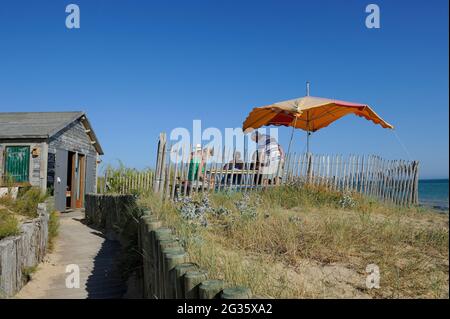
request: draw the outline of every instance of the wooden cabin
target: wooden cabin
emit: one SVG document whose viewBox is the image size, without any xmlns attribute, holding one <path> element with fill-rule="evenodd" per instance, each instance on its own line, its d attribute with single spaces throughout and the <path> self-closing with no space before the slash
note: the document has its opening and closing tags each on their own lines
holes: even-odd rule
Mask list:
<svg viewBox="0 0 450 319">
<path fill-rule="evenodd" d="M 103 153 L 101 146 L 85 113 L 77 111 L 75 112 L 16 112 L 0 113 L 0 186 L 33 186 L 38 187 L 44 192 L 50 191 L 55 199 L 55 206 L 57 210 L 62 212 L 71 209 L 84 208 L 84 194 L 89 193 L 95 193 L 97 180 L 97 166 Z"/>
</svg>

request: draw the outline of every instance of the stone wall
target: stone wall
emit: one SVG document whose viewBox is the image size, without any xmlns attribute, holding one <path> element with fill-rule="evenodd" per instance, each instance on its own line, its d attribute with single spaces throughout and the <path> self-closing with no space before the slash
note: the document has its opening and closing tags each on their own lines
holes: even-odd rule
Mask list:
<svg viewBox="0 0 450 319">
<path fill-rule="evenodd" d="M 23 223 L 20 227 L 21 235 L 8 237 L 0 240 L 0 297 L 12 297 L 25 285 L 28 279 L 24 272 L 33 267 L 37 266 L 43 259 L 46 252 L 48 240 L 48 224 L 50 208 L 48 203 L 42 203 L 38 205 L 38 217 L 32 220 Z"/>
<path fill-rule="evenodd" d="M 172 229 L 163 226 L 162 222 L 148 211 L 143 211 L 142 216 L 135 222 L 138 227 L 128 228 L 128 231 L 137 231 L 138 248 L 141 258 L 141 268 L 139 279 L 143 298 L 152 299 L 212 299 L 216 298 L 229 299 L 248 299 L 253 297 L 249 288 L 245 287 L 228 285 L 221 280 L 209 279 L 207 271 L 190 261 L 188 253 L 182 246 Z M 86 219 L 95 225 L 103 227 L 107 232 L 116 231 L 121 228 L 116 226 L 124 223 L 123 219 L 136 218 L 129 212 L 129 207 L 133 207 L 134 197 L 129 195 L 106 195 L 88 194 L 86 198 Z"/>
</svg>

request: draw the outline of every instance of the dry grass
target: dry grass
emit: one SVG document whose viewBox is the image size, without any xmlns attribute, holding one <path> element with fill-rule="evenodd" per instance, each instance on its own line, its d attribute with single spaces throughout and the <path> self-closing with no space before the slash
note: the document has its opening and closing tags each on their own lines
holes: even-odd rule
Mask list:
<svg viewBox="0 0 450 319">
<path fill-rule="evenodd" d="M 20 189 L 18 196 L 15 200 L 8 196 L 2 197 L 0 199 L 0 204 L 20 215 L 33 218 L 37 216 L 37 208 L 38 204 L 44 202 L 48 196 L 46 194 L 42 194 L 40 189 L 36 187 L 26 187 Z"/>
<path fill-rule="evenodd" d="M 10 211 L 0 206 L 0 240 L 5 237 L 17 235 L 19 232 L 19 223 L 17 219 Z"/>
<path fill-rule="evenodd" d="M 393 298 L 448 298 L 448 215 L 417 208 L 403 209 L 384 205 L 352 195 L 343 202 L 343 195 L 319 189 L 307 189 L 284 187 L 266 191 L 260 194 L 252 193 L 242 206 L 242 194 L 214 194 L 210 196 L 212 209 L 206 216 L 208 226 L 204 227 L 192 220 L 183 219 L 174 204 L 164 203 L 153 197 L 141 200 L 168 224 L 176 230 L 193 260 L 208 270 L 211 277 L 220 278 L 232 284 L 243 284 L 251 287 L 255 294 L 269 297 L 282 298 L 358 297 Z M 380 269 L 380 289 L 367 289 L 365 285 L 367 264 L 376 264 Z M 228 215 L 213 213 L 218 208 L 227 209 Z"/>
<path fill-rule="evenodd" d="M 37 215 L 37 209 L 38 203 L 44 202 L 47 196 L 42 194 L 39 188 L 31 187 L 25 187 L 20 190 L 18 196 L 15 200 L 8 196 L 0 197 L 0 239 L 2 238 L 19 234 L 19 224 L 24 220 L 31 218 L 35 218 Z"/>
<path fill-rule="evenodd" d="M 51 211 L 49 215 L 48 228 L 48 233 L 49 231 L 48 238 L 48 249 L 50 252 L 54 250 L 55 241 L 59 233 L 60 220 L 59 219 L 59 213 L 55 211 Z"/>
</svg>

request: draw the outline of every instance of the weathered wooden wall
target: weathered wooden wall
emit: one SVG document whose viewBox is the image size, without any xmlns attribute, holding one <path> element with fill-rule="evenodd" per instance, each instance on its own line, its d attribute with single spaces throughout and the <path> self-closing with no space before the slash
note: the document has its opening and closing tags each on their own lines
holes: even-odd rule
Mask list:
<svg viewBox="0 0 450 319">
<path fill-rule="evenodd" d="M 85 197 L 85 213 L 86 221 L 95 227 L 102 229 L 109 238 L 121 240 L 121 238 L 117 236 L 122 225 L 126 223 L 132 216 L 131 212 L 136 206 L 135 196 L 131 195 L 109 194 L 110 195 L 88 194 Z"/>
<path fill-rule="evenodd" d="M 58 149 L 76 152 L 86 155 L 86 179 L 85 177 L 86 184 L 85 189 L 86 193 L 96 192 L 97 174 L 97 152 L 86 132 L 85 128 L 81 121 L 77 120 L 50 138 L 48 146 L 49 162 L 48 179 L 54 181 L 55 175 L 54 166 L 56 150 Z"/>
<path fill-rule="evenodd" d="M 81 153 L 87 155 L 96 156 L 97 154 L 95 148 L 92 144 L 90 139 L 86 132 L 86 130 L 80 120 L 77 120 L 53 136 L 49 140 L 49 152 L 54 153 L 56 152 L 56 149 L 62 149 Z"/>
<path fill-rule="evenodd" d="M 208 272 L 195 263 L 190 262 L 188 252 L 183 248 L 176 235 L 170 228 L 166 227 L 153 215 L 148 211 L 141 217 L 139 230 L 140 248 L 143 260 L 142 274 L 143 286 L 143 297 L 149 299 L 215 299 L 219 298 L 226 299 L 249 299 L 253 297 L 251 290 L 247 287 L 239 286 L 232 286 L 221 280 L 213 279 L 208 279 Z"/>
<path fill-rule="evenodd" d="M 179 240 L 170 228 L 166 227 L 153 215 L 148 211 L 144 211 L 142 216 L 135 222 L 137 227 L 127 228 L 127 231 L 135 231 L 138 239 L 138 247 L 142 260 L 140 276 L 143 297 L 149 299 L 155 298 L 160 299 L 174 298 L 187 299 L 210 299 L 214 298 L 243 299 L 252 297 L 251 289 L 244 287 L 233 287 L 220 280 L 208 279 L 208 274 L 197 265 L 189 261 L 188 253 L 182 246 Z M 115 237 L 124 236 L 117 233 L 122 228 L 117 226 L 127 219 L 135 218 L 130 212 L 130 207 L 135 207 L 135 197 L 130 195 L 112 195 L 87 194 L 86 199 L 86 217 L 87 221 L 110 232 L 116 232 Z"/>
</svg>

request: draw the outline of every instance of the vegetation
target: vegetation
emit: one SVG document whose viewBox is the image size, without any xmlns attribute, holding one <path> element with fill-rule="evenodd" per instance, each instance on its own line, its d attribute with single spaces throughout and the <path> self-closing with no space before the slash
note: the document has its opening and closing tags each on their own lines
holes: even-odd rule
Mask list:
<svg viewBox="0 0 450 319">
<path fill-rule="evenodd" d="M 105 180 L 105 176 L 98 176 L 97 191 L 100 193 L 104 192 L 105 188 L 107 193 L 120 193 L 125 190 L 129 193 L 136 195 L 139 195 L 142 191 L 143 187 L 136 184 L 135 181 L 140 178 L 142 183 L 147 180 L 152 171 L 151 169 L 138 170 L 131 168 L 126 167 L 120 160 L 119 162 L 119 166 L 115 167 L 108 165 L 105 169 L 107 180 Z"/>
<path fill-rule="evenodd" d="M 48 195 L 42 195 L 39 188 L 31 187 L 25 187 L 20 189 L 17 199 L 13 199 L 9 196 L 1 197 L 0 200 L 0 239 L 19 234 L 19 225 L 21 220 L 28 218 L 33 218 L 37 217 L 37 209 L 38 203 L 44 202 L 47 196 Z"/>
<path fill-rule="evenodd" d="M 39 188 L 35 187 L 25 187 L 20 189 L 17 199 L 12 199 L 11 197 L 7 196 L 0 198 L 0 204 L 8 208 L 15 213 L 24 216 L 28 217 L 33 218 L 37 216 L 37 208 L 38 204 L 44 202 L 47 197 L 47 194 L 42 194 Z"/>
<path fill-rule="evenodd" d="M 34 265 L 36 266 L 26 267 L 22 269 L 22 273 L 27 282 L 31 280 L 32 275 L 37 271 L 38 267 L 37 265 Z"/>
<path fill-rule="evenodd" d="M 0 239 L 10 236 L 13 236 L 19 234 L 19 223 L 16 217 L 10 212 L 6 209 L 0 209 Z"/>
<path fill-rule="evenodd" d="M 208 270 L 211 277 L 222 279 L 229 283 L 249 286 L 255 294 L 267 297 L 284 298 L 358 297 L 369 298 L 448 298 L 448 255 L 449 251 L 448 214 L 440 214 L 420 208 L 401 208 L 387 205 L 349 193 L 343 194 L 318 188 L 289 186 L 270 189 L 256 193 L 218 193 L 205 197 L 201 194 L 192 200 L 184 199 L 175 204 L 164 202 L 154 196 L 142 198 L 141 203 L 149 208 L 176 231 L 192 260 Z M 380 289 L 369 289 L 366 285 L 366 266 L 374 264 L 380 269 Z"/>
<path fill-rule="evenodd" d="M 54 243 L 57 236 L 59 232 L 59 215 L 56 211 L 52 211 L 49 216 L 48 229 L 48 249 L 49 251 L 53 251 L 54 247 Z"/>
</svg>

